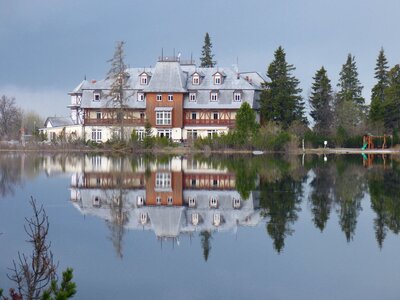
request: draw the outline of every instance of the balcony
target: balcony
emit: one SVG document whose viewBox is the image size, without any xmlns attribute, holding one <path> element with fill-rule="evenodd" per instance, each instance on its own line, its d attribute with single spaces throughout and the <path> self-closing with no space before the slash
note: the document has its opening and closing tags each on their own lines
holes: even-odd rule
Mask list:
<svg viewBox="0 0 400 300">
<path fill-rule="evenodd" d="M 229 119 L 184 119 L 184 125 L 187 126 L 192 126 L 196 125 L 203 126 L 226 126 L 230 128 L 233 128 L 235 125 L 235 120 Z"/>
<path fill-rule="evenodd" d="M 89 118 L 85 118 L 83 123 L 85 124 L 83 125 L 92 125 L 96 126 L 107 125 L 121 125 L 120 121 L 116 119 L 105 119 Z M 142 118 L 144 119 L 124 119 L 123 121 L 123 125 L 128 126 L 144 126 L 146 122 L 146 119 Z"/>
</svg>

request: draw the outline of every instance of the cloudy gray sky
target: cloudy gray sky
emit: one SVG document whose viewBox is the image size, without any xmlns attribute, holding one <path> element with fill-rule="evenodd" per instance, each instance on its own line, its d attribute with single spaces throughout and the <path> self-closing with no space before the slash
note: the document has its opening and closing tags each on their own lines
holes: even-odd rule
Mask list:
<svg viewBox="0 0 400 300">
<path fill-rule="evenodd" d="M 67 92 L 73 89 L 86 75 L 88 79 L 102 79 L 108 70 L 107 60 L 112 57 L 116 40 L 126 40 L 126 60 L 131 67 L 142 67 L 154 65 L 163 48 L 165 54 L 182 52 L 182 57 L 193 57 L 198 60 L 206 31 L 210 33 L 215 57 L 220 66 L 232 66 L 238 58 L 240 71 L 258 71 L 265 74 L 268 64 L 272 61 L 274 52 L 279 45 L 283 46 L 287 55 L 287 61 L 296 67 L 294 75 L 299 77 L 305 98 L 308 93 L 315 71 L 324 64 L 332 81 L 336 85 L 339 72 L 349 52 L 356 57 L 360 80 L 364 86 L 364 95 L 369 102 L 370 90 L 374 84 L 373 71 L 379 50 L 384 47 L 390 66 L 399 63 L 400 41 L 398 37 L 400 0 L 248 0 L 244 1 L 212 0 L 193 1 L 189 0 L 148 0 L 144 1 L 124 0 L 107 1 L 89 0 L 0 0 L 0 93 L 16 97 L 18 106 L 37 111 L 43 116 L 54 115 L 61 116 L 69 114 L 66 106 L 70 102 Z"/>
</svg>

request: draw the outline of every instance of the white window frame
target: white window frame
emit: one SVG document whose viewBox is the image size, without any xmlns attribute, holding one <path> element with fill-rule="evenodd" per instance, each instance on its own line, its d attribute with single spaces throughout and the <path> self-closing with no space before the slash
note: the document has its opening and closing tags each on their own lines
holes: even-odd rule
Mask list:
<svg viewBox="0 0 400 300">
<path fill-rule="evenodd" d="M 145 96 L 144 93 L 140 92 L 138 93 L 137 94 L 137 101 L 142 102 L 145 100 Z"/>
<path fill-rule="evenodd" d="M 156 125 L 171 125 L 172 123 L 172 115 L 171 111 L 156 111 Z"/>
<path fill-rule="evenodd" d="M 216 85 L 220 85 L 222 83 L 222 79 L 220 74 L 215 74 L 214 77 L 214 84 Z"/>
<path fill-rule="evenodd" d="M 218 100 L 218 92 L 211 92 L 210 95 L 210 101 L 213 102 L 217 102 Z"/>
<path fill-rule="evenodd" d="M 189 197 L 188 202 L 189 207 L 193 207 L 192 208 L 196 206 L 196 202 L 195 198 L 191 197 Z"/>
<path fill-rule="evenodd" d="M 100 101 L 101 96 L 99 92 L 94 92 L 93 95 L 93 101 Z"/>
<path fill-rule="evenodd" d="M 145 132 L 144 131 L 143 129 L 138 129 L 136 132 L 139 141 L 143 141 Z"/>
<path fill-rule="evenodd" d="M 190 93 L 189 94 L 189 101 L 191 102 L 195 102 L 197 101 L 197 97 L 196 93 L 192 92 Z"/>
<path fill-rule="evenodd" d="M 148 83 L 148 76 L 145 74 L 144 74 L 140 76 L 140 84 L 143 85 L 147 85 Z"/>
<path fill-rule="evenodd" d="M 233 101 L 236 102 L 241 102 L 242 100 L 242 94 L 239 92 L 235 92 L 234 94 Z"/>
<path fill-rule="evenodd" d="M 215 197 L 211 197 L 209 203 L 210 207 L 213 208 L 217 208 L 218 206 L 218 199 Z"/>
<path fill-rule="evenodd" d="M 168 196 L 167 201 L 167 205 L 173 205 L 173 197 L 172 196 Z"/>
<path fill-rule="evenodd" d="M 174 99 L 174 95 L 173 94 L 169 94 L 168 97 L 168 101 L 173 101 Z"/>
<path fill-rule="evenodd" d="M 102 119 L 102 112 L 100 111 L 96 111 L 96 119 Z"/>
<path fill-rule="evenodd" d="M 199 85 L 200 83 L 200 76 L 198 74 L 194 74 L 196 75 L 193 75 L 192 82 L 193 85 Z"/>
<path fill-rule="evenodd" d="M 92 128 L 92 141 L 99 142 L 103 141 L 102 140 L 102 129 L 94 128 Z"/>
<path fill-rule="evenodd" d="M 159 129 L 157 132 L 157 136 L 162 137 L 166 137 L 164 138 L 171 139 L 172 137 L 172 130 L 170 129 Z"/>
<path fill-rule="evenodd" d="M 219 112 L 213 112 L 212 115 L 212 120 L 219 120 L 220 118 Z"/>
<path fill-rule="evenodd" d="M 197 139 L 198 135 L 198 131 L 195 129 L 188 129 L 187 132 L 187 138 L 189 139 L 193 139 L 191 140 Z"/>
<path fill-rule="evenodd" d="M 155 183 L 155 187 L 158 188 L 170 188 L 171 186 L 171 173 L 157 172 L 159 173 L 156 173 Z"/>
<path fill-rule="evenodd" d="M 156 97 L 156 101 L 162 101 L 162 94 L 157 94 Z"/>
<path fill-rule="evenodd" d="M 162 197 L 158 196 L 156 198 L 156 203 L 157 205 L 161 205 L 162 201 L 161 202 L 161 198 Z"/>
</svg>

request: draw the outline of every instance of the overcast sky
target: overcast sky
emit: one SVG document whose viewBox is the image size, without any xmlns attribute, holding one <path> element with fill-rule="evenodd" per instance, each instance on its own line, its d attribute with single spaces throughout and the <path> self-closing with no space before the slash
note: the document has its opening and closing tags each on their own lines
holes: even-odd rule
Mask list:
<svg viewBox="0 0 400 300">
<path fill-rule="evenodd" d="M 68 91 L 72 90 L 86 75 L 87 79 L 102 79 L 109 68 L 107 61 L 112 57 L 116 40 L 126 41 L 126 62 L 133 67 L 154 66 L 162 48 L 166 54 L 182 52 L 182 58 L 189 58 L 191 53 L 198 62 L 206 31 L 210 34 L 214 53 L 219 66 L 229 67 L 236 63 L 238 57 L 240 71 L 258 71 L 264 75 L 272 60 L 274 52 L 280 44 L 285 49 L 287 61 L 296 67 L 294 74 L 300 81 L 304 97 L 307 97 L 316 70 L 324 65 L 334 85 L 336 85 L 339 72 L 349 53 L 355 56 L 360 80 L 364 87 L 363 93 L 369 103 L 370 91 L 374 83 L 374 68 L 379 50 L 383 47 L 391 66 L 399 63 L 400 41 L 398 36 L 400 0 L 248 0 L 244 1 L 224 0 L 172 0 L 168 1 L 156 0 L 137 1 L 129 0 L 101 1 L 96 0 L 0 0 L 0 94 L 16 97 L 18 106 L 36 111 L 43 116 L 65 116 L 70 113 L 66 107 L 69 103 Z"/>
</svg>

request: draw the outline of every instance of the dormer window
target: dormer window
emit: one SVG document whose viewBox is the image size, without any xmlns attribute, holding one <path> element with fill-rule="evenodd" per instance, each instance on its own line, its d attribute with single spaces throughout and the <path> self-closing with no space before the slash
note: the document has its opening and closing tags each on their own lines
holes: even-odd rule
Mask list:
<svg viewBox="0 0 400 300">
<path fill-rule="evenodd" d="M 143 85 L 147 85 L 148 83 L 148 75 L 146 73 L 142 73 L 144 74 L 140 75 L 140 84 Z"/>
<path fill-rule="evenodd" d="M 218 101 L 218 92 L 211 92 L 210 95 L 210 101 L 214 102 Z"/>
<path fill-rule="evenodd" d="M 192 84 L 195 85 L 199 85 L 200 83 L 200 78 L 199 74 L 194 74 L 192 78 Z"/>
<path fill-rule="evenodd" d="M 94 92 L 93 95 L 93 101 L 100 101 L 100 92 Z"/>
<path fill-rule="evenodd" d="M 192 102 L 196 102 L 197 98 L 196 93 L 192 92 L 190 93 L 189 94 L 189 101 Z"/>
<path fill-rule="evenodd" d="M 241 102 L 242 98 L 242 96 L 241 92 L 234 92 L 234 94 L 233 101 L 236 102 Z"/>
<path fill-rule="evenodd" d="M 220 74 L 216 74 L 214 77 L 214 84 L 217 85 L 221 84 L 221 75 Z"/>
<path fill-rule="evenodd" d="M 138 93 L 137 96 L 137 101 L 142 102 L 143 102 L 145 98 L 144 93 Z"/>
</svg>

